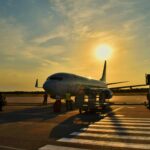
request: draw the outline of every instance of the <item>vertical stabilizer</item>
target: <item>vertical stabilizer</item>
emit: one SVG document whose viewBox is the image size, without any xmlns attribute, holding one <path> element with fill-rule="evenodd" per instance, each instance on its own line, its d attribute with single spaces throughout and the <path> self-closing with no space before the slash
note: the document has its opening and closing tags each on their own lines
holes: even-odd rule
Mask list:
<svg viewBox="0 0 150 150">
<path fill-rule="evenodd" d="M 100 80 L 106 82 L 106 71 L 107 63 L 105 59 L 105 61 L 103 70 L 102 77 L 101 76 Z"/>
<path fill-rule="evenodd" d="M 36 79 L 35 87 L 38 88 L 38 79 Z"/>
</svg>

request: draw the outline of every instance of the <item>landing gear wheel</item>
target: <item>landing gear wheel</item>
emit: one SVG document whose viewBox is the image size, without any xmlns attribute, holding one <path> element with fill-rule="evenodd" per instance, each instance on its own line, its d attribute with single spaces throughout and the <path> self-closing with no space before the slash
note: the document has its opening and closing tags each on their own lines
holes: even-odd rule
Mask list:
<svg viewBox="0 0 150 150">
<path fill-rule="evenodd" d="M 79 113 L 82 114 L 82 110 L 83 109 L 79 108 Z"/>
</svg>

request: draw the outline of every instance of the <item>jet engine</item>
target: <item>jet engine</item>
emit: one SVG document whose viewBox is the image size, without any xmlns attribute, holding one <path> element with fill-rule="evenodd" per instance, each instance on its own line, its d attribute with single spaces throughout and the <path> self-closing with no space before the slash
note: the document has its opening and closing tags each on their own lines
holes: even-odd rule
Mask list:
<svg viewBox="0 0 150 150">
<path fill-rule="evenodd" d="M 107 99 L 111 99 L 113 95 L 113 92 L 111 90 L 107 89 L 105 89 L 105 91 L 104 89 L 102 93 L 106 100 Z"/>
</svg>

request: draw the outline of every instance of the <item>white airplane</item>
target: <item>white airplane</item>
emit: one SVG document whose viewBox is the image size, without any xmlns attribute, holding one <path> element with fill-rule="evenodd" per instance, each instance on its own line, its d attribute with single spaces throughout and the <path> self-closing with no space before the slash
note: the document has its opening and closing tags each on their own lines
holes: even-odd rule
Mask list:
<svg viewBox="0 0 150 150">
<path fill-rule="evenodd" d="M 53 98 L 57 98 L 55 97 L 58 96 L 62 98 L 64 98 L 66 93 L 70 93 L 73 96 L 75 96 L 79 94 L 80 93 L 88 93 L 85 91 L 89 90 L 96 91 L 98 90 L 105 93 L 107 99 L 111 98 L 112 96 L 113 95 L 111 90 L 107 88 L 106 79 L 106 60 L 105 62 L 103 72 L 103 74 L 100 80 L 95 80 L 91 79 L 76 75 L 68 73 L 57 73 L 50 76 L 48 78 L 44 84 L 43 85 L 44 90 Z"/>
<path fill-rule="evenodd" d="M 65 98 L 66 93 L 70 93 L 72 97 L 73 96 L 77 96 L 80 92 L 86 95 L 92 94 L 91 93 L 95 95 L 99 94 L 103 95 L 103 98 L 106 99 L 111 99 L 113 95 L 113 93 L 111 90 L 112 88 L 108 88 L 108 85 L 123 83 L 127 82 L 127 81 L 111 83 L 107 83 L 106 80 L 106 61 L 105 61 L 103 70 L 102 77 L 98 80 L 91 79 L 73 74 L 67 73 L 57 73 L 49 76 L 43 85 L 43 89 L 44 89 L 46 93 L 50 95 L 50 97 L 56 99 L 56 97 L 59 97 L 61 99 Z M 145 86 L 145 84 L 140 84 L 142 85 L 135 85 L 118 87 L 119 88 L 125 88 L 129 87 L 130 88 L 140 86 Z M 35 87 L 38 87 L 38 78 L 36 81 Z M 115 90 L 117 87 L 114 88 Z"/>
</svg>

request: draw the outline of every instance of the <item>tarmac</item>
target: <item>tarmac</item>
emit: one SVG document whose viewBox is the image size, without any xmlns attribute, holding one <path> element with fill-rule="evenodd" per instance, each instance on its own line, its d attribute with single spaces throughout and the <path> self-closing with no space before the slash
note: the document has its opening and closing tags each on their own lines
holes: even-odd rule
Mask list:
<svg viewBox="0 0 150 150">
<path fill-rule="evenodd" d="M 145 107 L 142 103 L 146 100 L 144 96 L 119 96 L 112 99 L 119 105 L 111 105 L 103 114 L 95 113 L 84 113 L 80 115 L 78 110 L 76 109 L 72 111 L 66 111 L 64 105 L 61 113 L 53 113 L 52 102 L 49 102 L 47 106 L 42 106 L 40 102 L 41 102 L 42 98 L 30 97 L 13 97 L 7 98 L 8 105 L 4 107 L 3 112 L 0 112 L 0 150 L 84 150 L 88 149 L 101 150 L 144 150 L 150 150 L 150 110 Z M 120 105 L 122 101 L 123 105 Z"/>
</svg>

